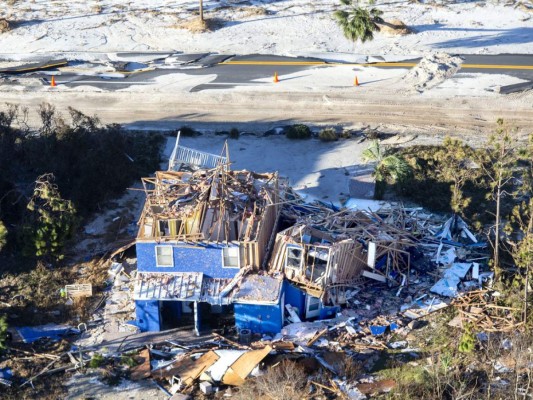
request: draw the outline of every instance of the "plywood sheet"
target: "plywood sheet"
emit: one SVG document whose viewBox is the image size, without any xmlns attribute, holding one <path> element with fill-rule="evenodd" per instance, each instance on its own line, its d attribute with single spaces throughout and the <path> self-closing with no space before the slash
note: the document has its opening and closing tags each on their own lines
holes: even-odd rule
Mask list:
<svg viewBox="0 0 533 400">
<path fill-rule="evenodd" d="M 136 380 L 140 380 L 145 379 L 149 377 L 151 373 L 150 358 L 150 353 L 148 349 L 143 349 L 137 357 L 135 357 L 135 362 L 140 363 L 131 370 L 130 378 L 135 381 Z"/>
<path fill-rule="evenodd" d="M 246 378 L 257 365 L 269 354 L 272 349 L 272 346 L 267 346 L 263 349 L 250 351 L 244 354 L 235 361 L 228 369 L 221 382 L 227 385 L 239 386 L 243 384 Z"/>
<path fill-rule="evenodd" d="M 164 378 L 174 376 L 180 376 L 182 383 L 186 386 L 190 386 L 201 374 L 218 360 L 219 356 L 213 351 L 209 351 L 196 360 L 189 357 L 182 359 L 168 367 L 160 370 L 151 375 L 157 378 Z"/>
</svg>

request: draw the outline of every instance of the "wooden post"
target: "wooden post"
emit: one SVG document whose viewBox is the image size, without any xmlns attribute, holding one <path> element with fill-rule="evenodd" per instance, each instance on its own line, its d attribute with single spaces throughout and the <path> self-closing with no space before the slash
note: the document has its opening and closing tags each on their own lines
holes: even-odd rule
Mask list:
<svg viewBox="0 0 533 400">
<path fill-rule="evenodd" d="M 203 0 L 199 0 L 199 7 L 200 17 L 200 21 L 204 22 L 203 9 Z"/>
</svg>

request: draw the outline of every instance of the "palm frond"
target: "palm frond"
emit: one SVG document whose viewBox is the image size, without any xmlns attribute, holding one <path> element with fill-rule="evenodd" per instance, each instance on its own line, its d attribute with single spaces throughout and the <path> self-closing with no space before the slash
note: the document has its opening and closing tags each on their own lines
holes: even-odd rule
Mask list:
<svg viewBox="0 0 533 400">
<path fill-rule="evenodd" d="M 410 165 L 401 157 L 394 155 L 389 155 L 382 160 L 381 165 L 382 169 L 386 171 L 386 175 L 390 177 L 393 181 L 397 182 L 401 182 L 406 180 L 410 176 L 412 172 Z"/>
<path fill-rule="evenodd" d="M 360 39 L 362 43 L 373 39 L 373 32 L 380 30 L 376 23 L 382 21 L 381 17 L 382 13 L 381 11 L 375 8 L 369 9 L 361 7 L 355 2 L 353 2 L 348 10 L 338 10 L 333 14 L 339 25 L 343 31 L 345 37 L 354 42 Z M 340 0 L 343 5 L 347 6 L 350 4 L 350 0 Z"/>
<path fill-rule="evenodd" d="M 382 158 L 382 152 L 380 144 L 378 140 L 373 140 L 369 146 L 362 153 L 362 160 L 364 163 L 373 162 L 380 162 Z"/>
</svg>

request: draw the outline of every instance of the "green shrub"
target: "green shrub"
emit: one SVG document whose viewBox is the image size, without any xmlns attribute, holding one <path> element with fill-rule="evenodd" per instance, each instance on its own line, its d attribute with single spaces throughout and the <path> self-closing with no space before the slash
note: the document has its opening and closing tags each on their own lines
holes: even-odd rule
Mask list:
<svg viewBox="0 0 533 400">
<path fill-rule="evenodd" d="M 311 137 L 311 132 L 310 128 L 306 125 L 302 124 L 296 124 L 289 126 L 286 130 L 286 137 L 290 139 L 307 139 Z"/>
<path fill-rule="evenodd" d="M 234 127 L 234 128 L 231 129 L 229 133 L 229 138 L 234 139 L 239 139 L 240 133 L 238 129 Z"/>
<path fill-rule="evenodd" d="M 132 354 L 126 354 L 121 356 L 120 363 L 122 365 L 126 365 L 130 367 L 135 367 L 137 364 Z"/>
<path fill-rule="evenodd" d="M 333 128 L 325 128 L 320 131 L 318 136 L 320 140 L 325 142 L 334 141 L 338 140 L 337 134 L 335 129 Z"/>
<path fill-rule="evenodd" d="M 353 137 L 352 132 L 351 130 L 344 130 L 344 128 L 340 135 L 340 138 L 345 139 L 351 139 Z"/>
<path fill-rule="evenodd" d="M 473 331 L 473 326 L 472 328 L 471 324 L 467 324 L 464 331 L 460 341 L 459 346 L 458 348 L 460 352 L 466 353 L 470 353 L 474 350 L 475 346 L 475 335 Z"/>
<path fill-rule="evenodd" d="M 104 364 L 105 360 L 105 359 L 101 354 L 97 353 L 95 353 L 89 362 L 88 366 L 90 367 L 88 368 L 98 368 Z"/>
</svg>

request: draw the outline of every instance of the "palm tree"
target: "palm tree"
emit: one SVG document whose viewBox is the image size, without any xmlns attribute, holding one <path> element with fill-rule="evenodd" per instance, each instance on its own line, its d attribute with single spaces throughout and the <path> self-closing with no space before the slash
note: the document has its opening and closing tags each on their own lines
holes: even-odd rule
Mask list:
<svg viewBox="0 0 533 400">
<path fill-rule="evenodd" d="M 347 10 L 338 10 L 334 12 L 334 17 L 337 21 L 338 25 L 342 28 L 345 37 L 354 42 L 360 39 L 362 43 L 373 39 L 373 32 L 379 31 L 379 27 L 376 23 L 382 23 L 384 19 L 380 18 L 383 12 L 375 8 L 368 9 L 360 6 L 359 4 L 359 0 L 340 0 L 342 5 L 349 7 Z"/>
<path fill-rule="evenodd" d="M 394 183 L 403 183 L 411 174 L 411 167 L 402 157 L 392 154 L 388 154 L 382 149 L 378 140 L 374 140 L 362 154 L 362 160 L 364 163 L 375 162 L 375 165 L 373 175 L 376 181 L 374 198 L 381 199 L 383 196 L 387 182 Z"/>
<path fill-rule="evenodd" d="M 200 13 L 199 17 L 201 22 L 205 21 L 204 20 L 203 11 L 203 0 L 199 0 L 199 15 Z"/>
</svg>

